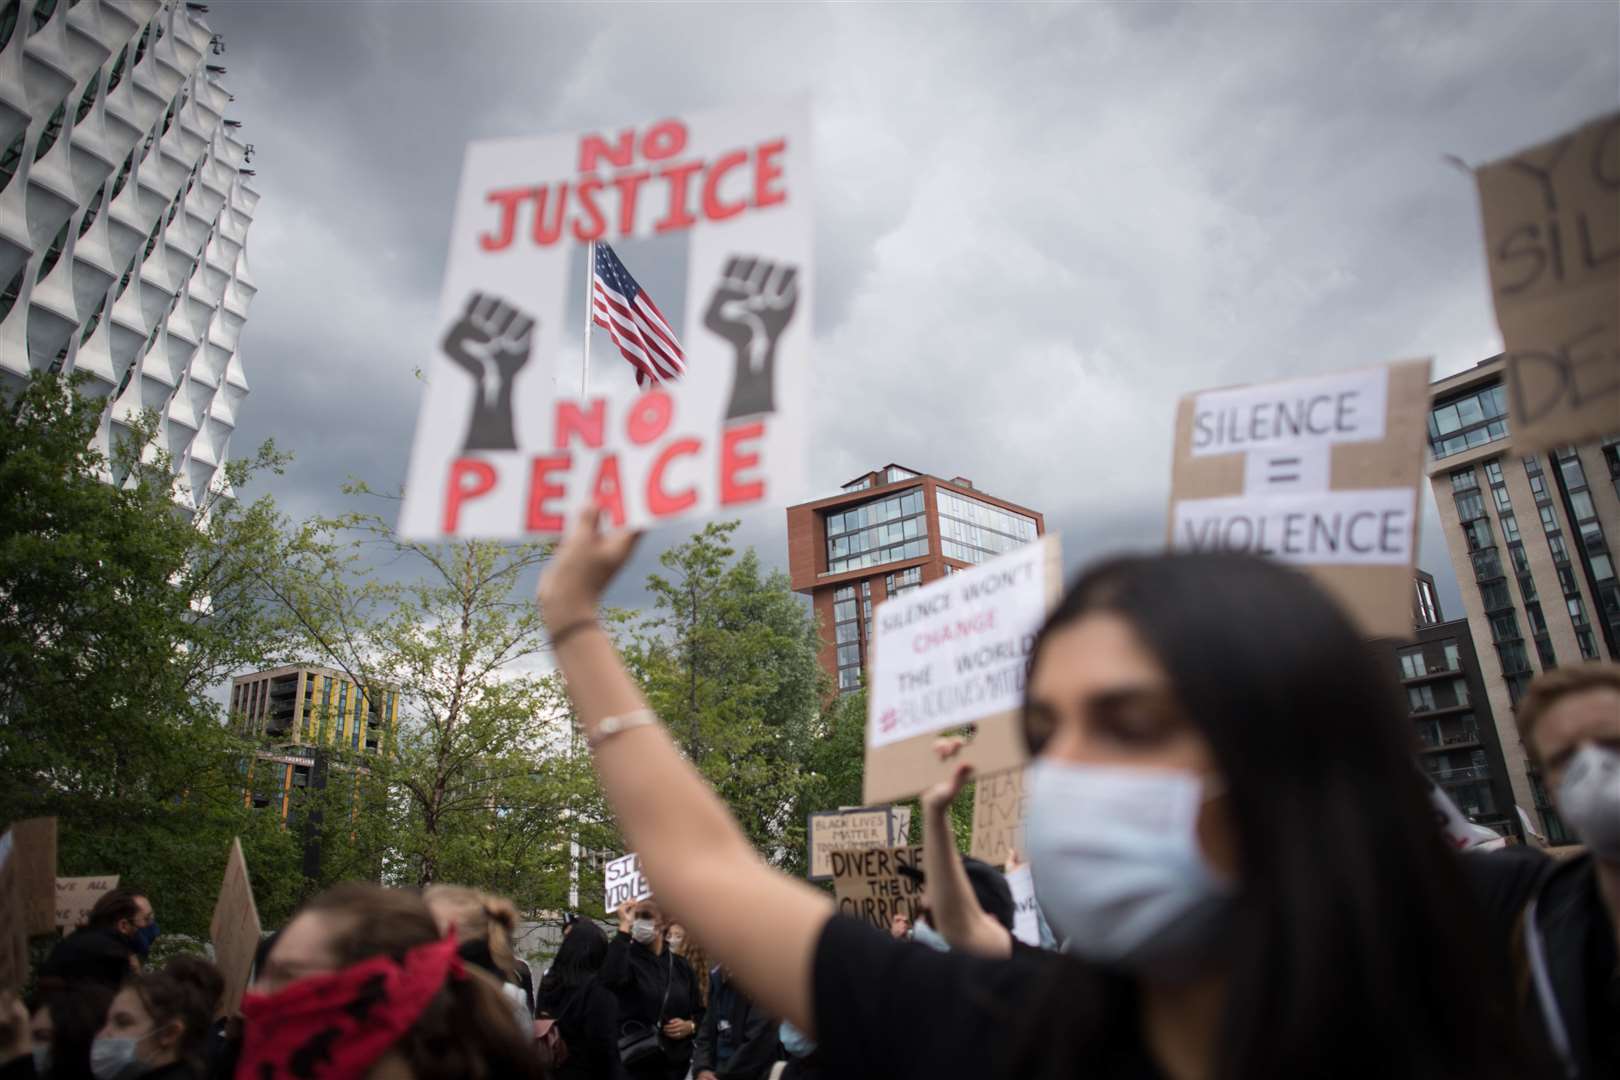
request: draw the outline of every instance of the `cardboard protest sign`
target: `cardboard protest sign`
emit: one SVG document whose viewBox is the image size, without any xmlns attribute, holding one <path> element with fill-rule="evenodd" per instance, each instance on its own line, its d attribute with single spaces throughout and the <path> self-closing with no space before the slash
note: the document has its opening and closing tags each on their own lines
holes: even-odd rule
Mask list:
<svg viewBox="0 0 1620 1080">
<path fill-rule="evenodd" d="M 254 956 L 262 935 L 261 927 L 239 838 L 233 838 L 223 881 L 211 922 L 210 935 L 215 954 L 215 963 L 224 979 L 225 988 L 222 1004 L 225 1016 L 235 1015 L 250 977 Z"/>
<path fill-rule="evenodd" d="M 1049 534 L 987 563 L 945 577 L 882 603 L 876 608 L 872 636 L 863 798 L 871 804 L 916 795 L 964 761 L 984 774 L 1023 765 L 1026 755 L 1019 727 L 1029 648 L 1062 587 L 1058 538 Z M 949 765 L 940 762 L 931 748 L 936 736 L 972 725 L 974 736 Z"/>
<path fill-rule="evenodd" d="M 970 854 L 994 865 L 1004 865 L 1013 851 L 1023 849 L 1022 835 L 1027 799 L 1023 768 L 992 775 L 980 777 L 975 785 Z"/>
<path fill-rule="evenodd" d="M 86 922 L 91 911 L 102 896 L 118 887 L 119 875 L 110 876 L 60 877 L 55 879 L 54 923 L 56 927 L 70 933 Z"/>
<path fill-rule="evenodd" d="M 1017 940 L 1034 947 L 1040 947 L 1041 941 L 1038 907 L 1035 897 L 1031 869 L 1027 864 L 1007 872 L 1005 876 L 1014 900 L 1014 922 L 1012 933 Z"/>
<path fill-rule="evenodd" d="M 1423 772 L 1422 776 L 1427 790 L 1435 822 L 1447 844 L 1457 850 L 1492 850 L 1505 845 L 1505 837 L 1488 827 L 1471 822 L 1458 808 L 1453 801 L 1428 773 Z"/>
<path fill-rule="evenodd" d="M 15 829 L 8 829 L 0 837 L 0 990 L 18 990 L 27 979 L 28 955 L 25 915 L 23 907 Z"/>
<path fill-rule="evenodd" d="M 871 925 L 887 930 L 893 914 L 902 913 L 915 922 L 924 887 L 912 878 L 900 873 L 901 866 L 923 869 L 923 849 L 919 844 L 902 847 L 831 852 L 831 859 L 838 914 L 863 920 Z"/>
<path fill-rule="evenodd" d="M 632 853 L 606 863 L 604 867 L 604 911 L 612 915 L 622 903 L 649 899 L 653 894 L 650 885 L 642 872 L 638 854 Z"/>
<path fill-rule="evenodd" d="M 894 835 L 895 815 L 892 806 L 846 808 L 834 811 L 811 813 L 808 818 L 807 837 L 809 856 L 808 881 L 830 881 L 833 876 L 830 857 L 832 851 L 891 847 L 896 841 Z"/>
<path fill-rule="evenodd" d="M 53 933 L 56 929 L 54 904 L 57 856 L 57 820 L 53 817 L 22 820 L 13 825 L 18 863 L 18 883 L 24 908 L 25 933 L 31 936 Z"/>
<path fill-rule="evenodd" d="M 759 105 L 733 111 L 698 114 L 616 131 L 483 140 L 468 144 L 453 220 L 435 341 L 431 349 L 398 531 L 410 539 L 558 535 L 568 515 L 594 502 L 612 527 L 634 527 L 797 500 L 805 493 L 812 307 L 810 122 L 807 108 Z M 587 279 L 584 244 L 592 244 L 605 289 L 595 316 L 627 342 L 655 378 L 648 387 L 579 393 L 579 356 L 563 356 L 564 328 L 584 326 L 583 308 L 570 306 L 570 282 Z M 605 244 L 671 234 L 685 239 L 685 310 L 654 311 Z"/>
<path fill-rule="evenodd" d="M 892 846 L 908 846 L 911 842 L 912 806 L 907 804 L 892 806 L 893 817 Z"/>
<path fill-rule="evenodd" d="M 1201 392 L 1182 398 L 1177 417 L 1169 531 L 1171 548 L 1192 551 L 1238 551 L 1265 555 L 1308 569 L 1372 637 L 1397 637 L 1410 634 L 1412 575 L 1427 419 L 1429 361 L 1417 360 L 1333 374 Z"/>
<path fill-rule="evenodd" d="M 1476 169 L 1492 295 L 1505 346 L 1504 367 L 1510 430 L 1516 452 L 1528 453 L 1620 432 L 1620 111 L 1594 120 L 1563 136 Z"/>
</svg>

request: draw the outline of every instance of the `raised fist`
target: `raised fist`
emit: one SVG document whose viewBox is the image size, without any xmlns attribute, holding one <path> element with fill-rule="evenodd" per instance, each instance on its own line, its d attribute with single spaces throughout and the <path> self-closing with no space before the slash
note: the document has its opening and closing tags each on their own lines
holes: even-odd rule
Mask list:
<svg viewBox="0 0 1620 1080">
<path fill-rule="evenodd" d="M 748 256 L 730 257 L 712 296 L 704 320 L 704 326 L 733 345 L 736 367 L 732 395 L 726 414 L 726 419 L 774 412 L 774 370 L 777 344 L 796 311 L 798 267 Z"/>
<path fill-rule="evenodd" d="M 469 295 L 463 314 L 449 327 L 441 346 L 450 360 L 478 381 L 464 446 L 465 451 L 517 449 L 513 420 L 512 389 L 515 377 L 530 358 L 535 320 L 501 298 L 475 292 Z"/>
</svg>

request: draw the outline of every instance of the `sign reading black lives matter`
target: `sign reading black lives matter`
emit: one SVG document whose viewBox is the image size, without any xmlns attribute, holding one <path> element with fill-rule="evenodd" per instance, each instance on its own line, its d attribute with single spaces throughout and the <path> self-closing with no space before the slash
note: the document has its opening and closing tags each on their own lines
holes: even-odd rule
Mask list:
<svg viewBox="0 0 1620 1080">
<path fill-rule="evenodd" d="M 917 794 L 965 761 L 985 775 L 1020 766 L 1027 758 L 1019 725 L 1029 653 L 1034 637 L 1062 588 L 1059 543 L 1049 534 L 982 565 L 952 574 L 882 603 L 876 608 L 872 639 L 864 788 L 865 802 L 878 803 Z M 949 765 L 939 761 L 932 748 L 935 738 L 972 727 L 968 744 Z"/>
<path fill-rule="evenodd" d="M 1178 411 L 1171 494 L 1170 545 L 1178 550 L 1250 552 L 1308 568 L 1354 617 L 1369 636 L 1407 637 L 1411 631 L 1411 588 L 1427 414 L 1429 361 L 1421 360 L 1279 382 L 1207 391 L 1183 398 Z"/>
<path fill-rule="evenodd" d="M 804 498 L 812 311 L 810 126 L 807 108 L 760 105 L 602 132 L 476 141 L 466 149 L 438 315 L 398 530 L 407 539 L 558 535 L 571 514 L 595 503 L 610 527 L 637 527 Z M 684 234 L 686 270 L 685 305 L 656 330 L 684 353 L 684 375 L 649 387 L 579 393 L 579 355 L 563 355 L 565 332 L 584 328 L 585 243 Z M 577 276 L 578 309 L 569 307 L 571 274 Z"/>
<path fill-rule="evenodd" d="M 1494 305 L 1505 344 L 1504 365 L 1510 428 L 1515 451 L 1525 453 L 1606 436 L 1620 430 L 1620 115 L 1619 111 L 1476 171 Z"/>
</svg>

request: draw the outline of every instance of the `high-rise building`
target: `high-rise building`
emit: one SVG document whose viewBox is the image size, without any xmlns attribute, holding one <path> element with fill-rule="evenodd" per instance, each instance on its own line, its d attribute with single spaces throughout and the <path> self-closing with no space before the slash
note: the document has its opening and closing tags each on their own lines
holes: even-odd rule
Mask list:
<svg viewBox="0 0 1620 1080">
<path fill-rule="evenodd" d="M 1428 427 L 1431 455 L 1428 470 L 1473 639 L 1493 643 L 1494 663 L 1487 663 L 1485 684 L 1515 802 L 1540 814 L 1540 827 L 1551 842 L 1562 843 L 1569 834 L 1557 816 L 1512 722 L 1514 709 L 1533 675 L 1563 664 L 1620 657 L 1620 586 L 1615 567 L 1620 541 L 1620 415 L 1615 435 L 1541 454 L 1522 454 L 1511 447 L 1502 359 L 1497 356 L 1432 385 Z"/>
<path fill-rule="evenodd" d="M 787 508 L 790 580 L 793 590 L 810 595 L 823 629 L 822 662 L 842 693 L 860 687 L 869 651 L 872 608 L 884 599 L 993 558 L 1044 533 L 1042 514 L 984 493 L 965 478 L 942 479 L 891 464 L 846 482 L 838 495 Z"/>
<path fill-rule="evenodd" d="M 32 371 L 82 373 L 86 392 L 110 399 L 94 443 L 105 455 L 145 408 L 159 416 L 157 442 L 179 472 L 182 501 L 194 507 L 211 490 L 225 490 L 221 467 L 248 386 L 236 346 L 255 291 L 243 246 L 258 196 L 246 181 L 251 150 L 224 115 L 232 96 L 220 85 L 222 41 L 203 23 L 206 5 L 165 0 L 18 0 L 0 5 L 0 281 L 0 380 L 15 385 Z"/>
<path fill-rule="evenodd" d="M 1414 633 L 1412 639 L 1390 643 L 1417 738 L 1419 764 L 1471 821 L 1523 839 L 1486 685 L 1467 619 L 1445 620 L 1431 574 L 1418 570 L 1414 601 Z"/>
</svg>

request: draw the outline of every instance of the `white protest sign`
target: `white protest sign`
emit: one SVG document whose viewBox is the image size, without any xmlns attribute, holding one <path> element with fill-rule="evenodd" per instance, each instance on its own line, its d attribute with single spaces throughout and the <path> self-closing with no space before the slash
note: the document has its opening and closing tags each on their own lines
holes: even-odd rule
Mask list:
<svg viewBox="0 0 1620 1080">
<path fill-rule="evenodd" d="M 1414 559 L 1427 402 L 1428 361 L 1413 361 L 1325 375 L 1207 391 L 1184 398 L 1178 415 L 1169 530 L 1171 547 L 1182 550 L 1250 552 L 1309 568 L 1371 634 L 1396 635 L 1410 631 L 1410 568 Z"/>
<path fill-rule="evenodd" d="M 435 339 L 431 347 L 398 532 L 411 539 L 545 536 L 559 534 L 569 513 L 595 503 L 611 527 L 644 527 L 670 520 L 793 501 L 804 496 L 812 313 L 810 122 L 805 106 L 758 105 L 732 111 L 697 114 L 609 132 L 482 140 L 468 144 L 453 220 Z M 563 355 L 564 329 L 584 327 L 586 244 L 617 244 L 632 253 L 639 238 L 684 238 L 685 306 L 654 315 L 643 296 L 613 269 L 595 265 L 629 307 L 604 299 L 603 312 L 658 378 L 645 391 L 629 385 L 580 393 L 578 354 Z M 649 335 L 680 363 L 649 355 Z M 606 329 L 597 335 L 600 348 L 617 353 Z M 571 281 L 578 285 L 578 307 L 569 305 Z M 621 267 L 635 277 L 634 254 Z"/>
<path fill-rule="evenodd" d="M 1004 874 L 1014 900 L 1014 922 L 1012 933 L 1016 939 L 1030 946 L 1039 947 L 1041 943 L 1038 908 L 1035 897 L 1031 870 L 1028 865 L 1022 865 Z"/>
<path fill-rule="evenodd" d="M 622 904 L 647 899 L 652 896 L 652 890 L 641 870 L 639 854 L 631 853 L 606 863 L 604 867 L 604 910 L 611 915 Z"/>
<path fill-rule="evenodd" d="M 86 921 L 90 912 L 102 896 L 118 887 L 119 875 L 104 876 L 58 877 L 55 881 L 55 903 L 54 920 L 57 927 L 70 932 Z"/>
</svg>

